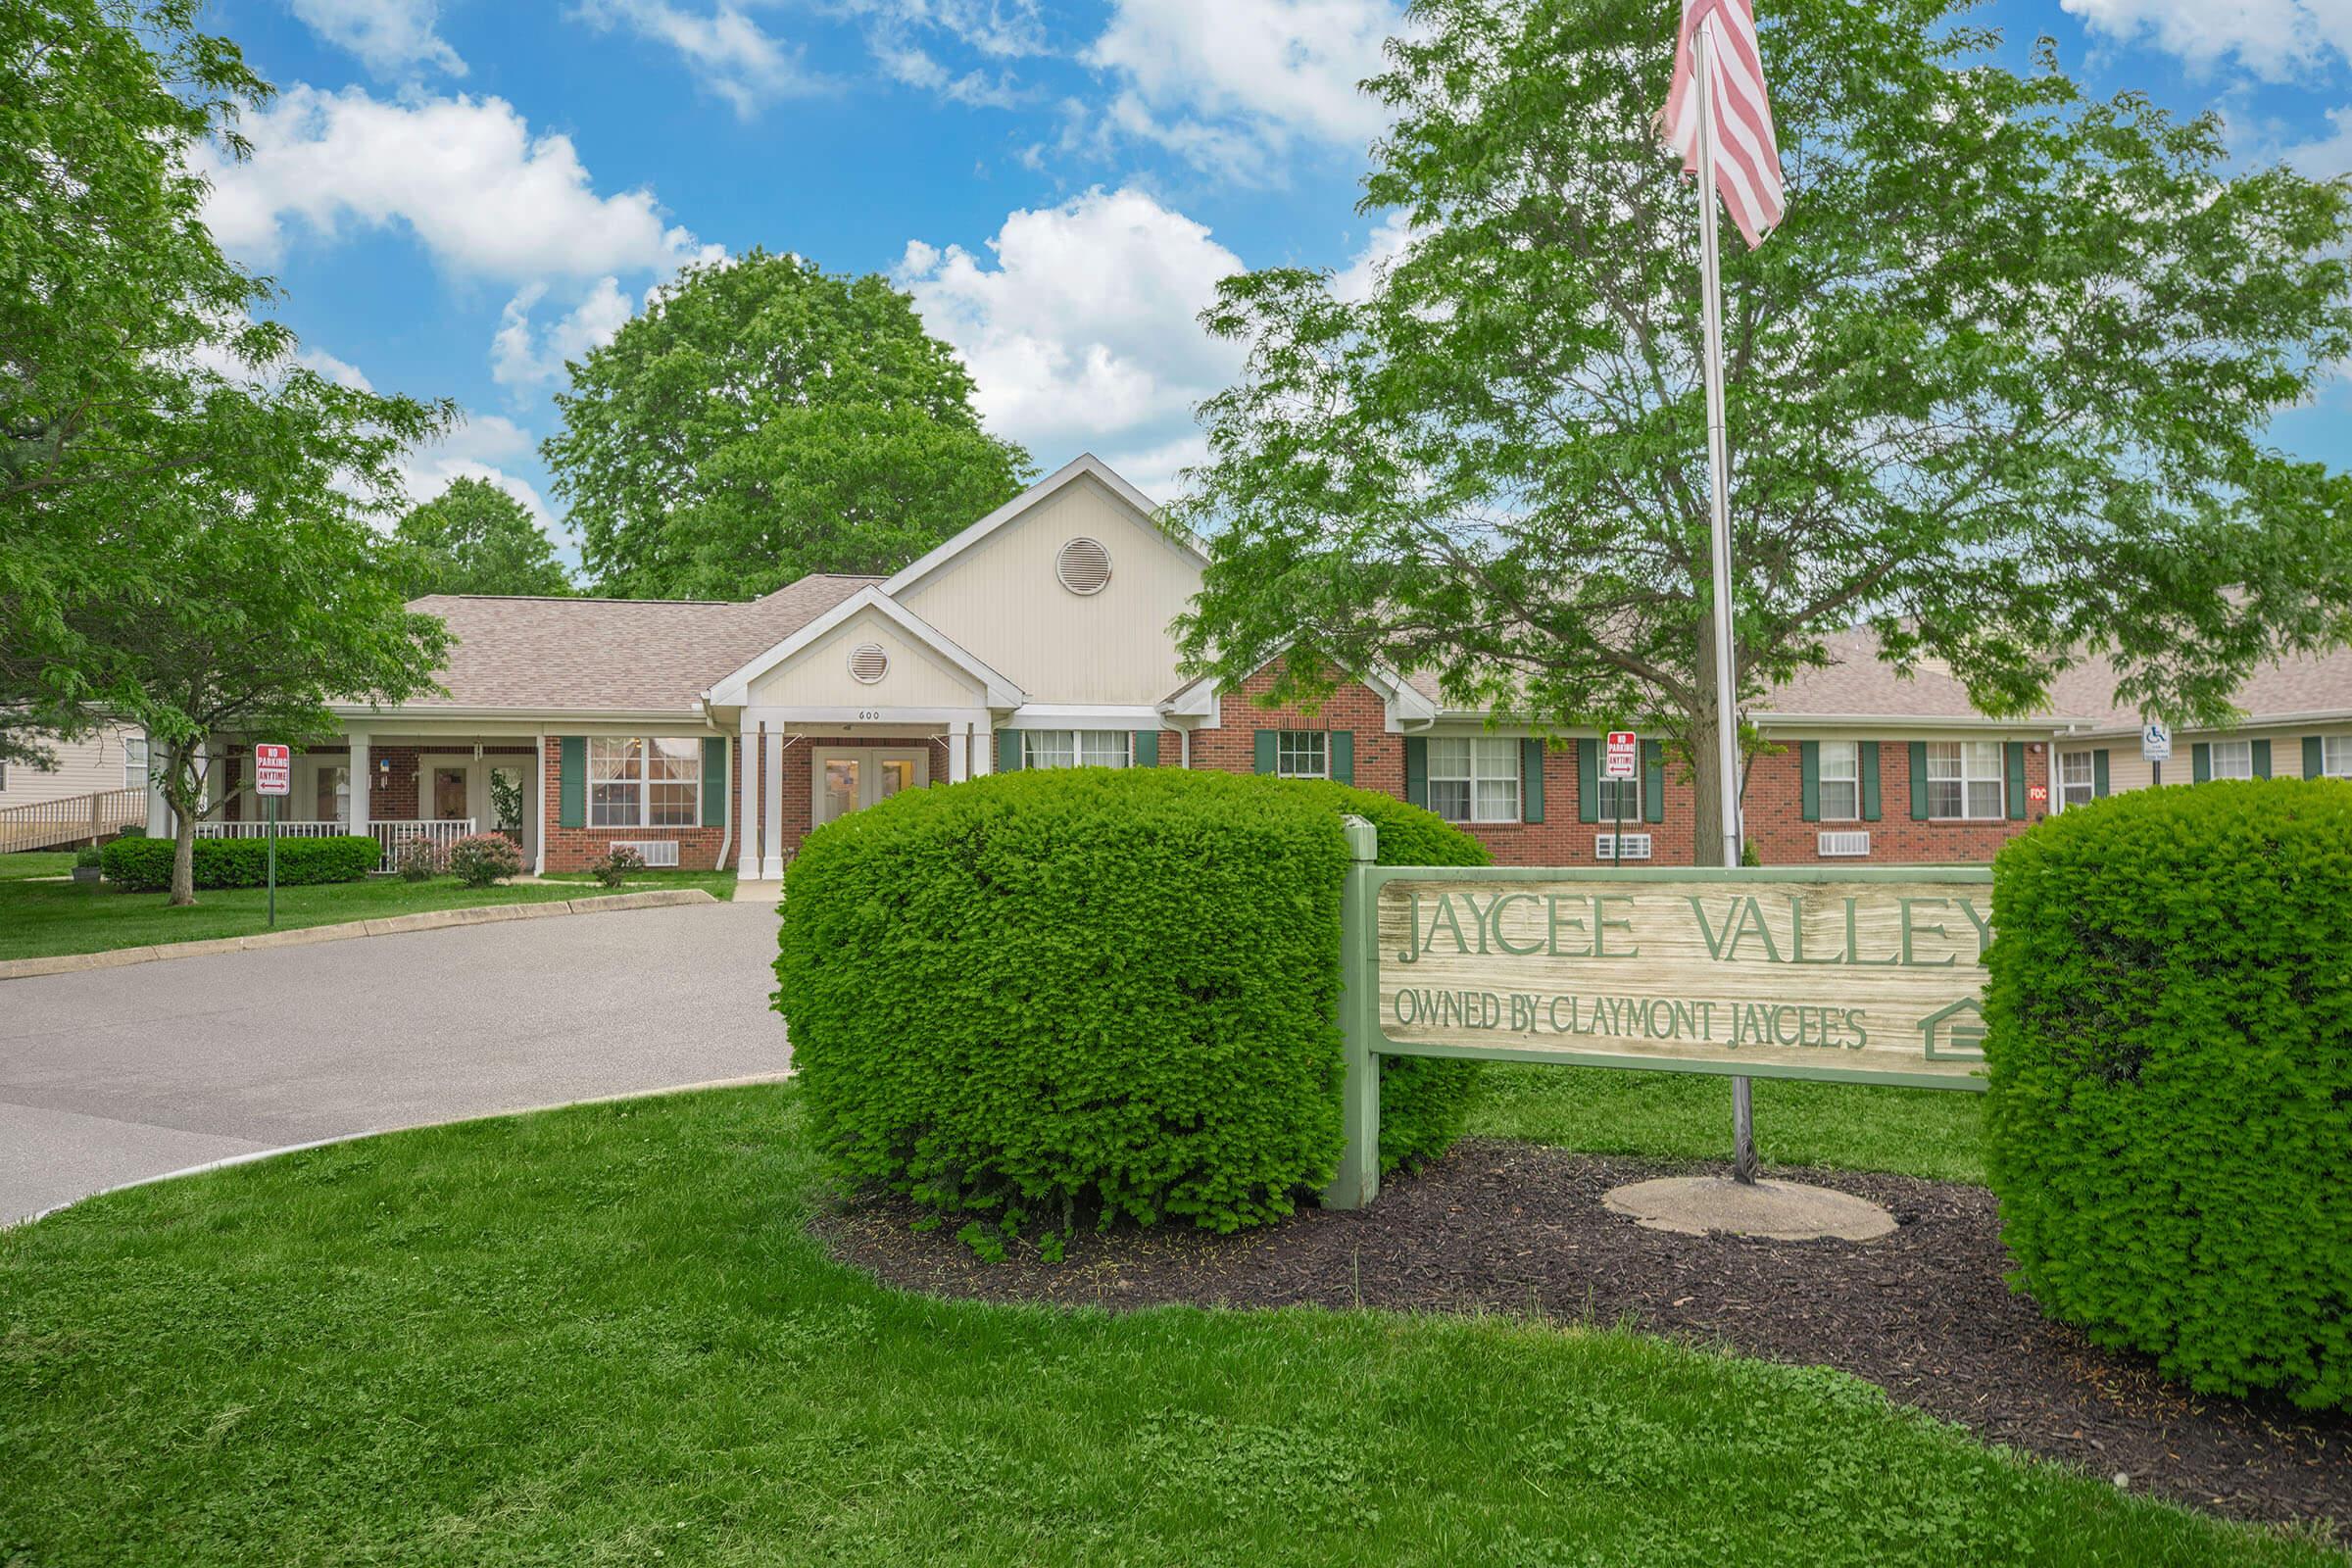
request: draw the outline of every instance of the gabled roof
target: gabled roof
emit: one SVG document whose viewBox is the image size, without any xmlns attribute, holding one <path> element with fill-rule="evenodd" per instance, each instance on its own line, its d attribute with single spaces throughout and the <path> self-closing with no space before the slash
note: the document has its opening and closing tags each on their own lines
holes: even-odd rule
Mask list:
<svg viewBox="0 0 2352 1568">
<path fill-rule="evenodd" d="M 554 597 L 428 596 L 408 608 L 442 618 L 456 639 L 439 678 L 448 693 L 418 697 L 402 706 L 406 710 L 464 710 L 698 711 L 701 695 L 714 674 L 737 666 L 878 580 L 872 576 L 810 575 L 751 602 L 645 601 Z"/>
<path fill-rule="evenodd" d="M 984 689 L 989 707 L 1015 708 L 1027 699 L 1018 686 L 890 597 L 884 584 L 870 583 L 777 643 L 745 662 L 702 695 L 711 707 L 741 707 L 748 701 L 749 683 L 789 661 L 857 614 L 870 610 L 891 621 L 903 633 L 974 680 Z"/>
<path fill-rule="evenodd" d="M 1093 478 L 1134 509 L 1164 539 L 1202 565 L 1207 563 L 1207 551 L 1200 541 L 1186 531 L 1169 527 L 1160 522 L 1157 506 L 1095 456 L 1087 452 L 900 570 L 881 584 L 883 593 L 898 596 L 1080 478 Z"/>
</svg>

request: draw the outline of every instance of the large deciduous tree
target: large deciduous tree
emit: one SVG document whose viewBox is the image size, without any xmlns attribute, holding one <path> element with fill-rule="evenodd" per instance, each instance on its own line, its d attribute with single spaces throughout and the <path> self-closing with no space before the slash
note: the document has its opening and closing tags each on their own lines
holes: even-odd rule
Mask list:
<svg viewBox="0 0 2352 1568">
<path fill-rule="evenodd" d="M 760 252 L 689 270 L 608 343 L 572 366 L 570 390 L 557 396 L 564 427 L 542 449 L 582 541 L 583 564 L 601 593 L 644 597 L 732 597 L 767 591 L 810 571 L 890 572 L 1012 496 L 1031 473 L 1026 452 L 986 432 L 972 405 L 972 380 L 950 347 L 925 331 L 908 298 L 880 277 L 828 274 L 807 261 Z"/>
<path fill-rule="evenodd" d="M 2066 662 L 2099 650 L 2114 658 L 2123 700 L 2180 721 L 2221 717 L 2237 679 L 2260 659 L 2352 636 L 2352 481 L 2268 445 L 2267 419 L 2308 394 L 2352 345 L 2347 187 L 2269 166 L 2230 175 L 2216 122 L 2175 120 L 2136 95 L 2087 99 L 2042 47 L 2021 74 L 1952 0 L 1773 0 L 1760 32 L 1789 190 L 1787 223 L 1752 254 L 1731 240 L 1724 256 L 1738 659 L 1742 701 L 1826 657 L 1825 636 L 1860 622 L 1897 669 L 1943 660 L 1988 714 L 2029 710 Z M 1694 200 L 1651 123 L 1669 82 L 1676 8 L 1649 0 L 1424 0 L 1372 89 L 1396 116 L 1366 183 L 1365 210 L 1400 214 L 1413 237 L 1362 300 L 1338 298 L 1327 275 L 1285 268 L 1229 279 L 1204 320 L 1249 349 L 1243 379 L 1203 407 L 1211 454 L 1184 514 L 1215 538 L 1204 590 L 1183 629 L 1189 655 L 1237 676 L 1288 644 L 1286 696 L 1315 696 L 1325 664 L 1434 669 L 1453 700 L 1493 704 L 1550 729 L 1641 722 L 1678 739 L 1698 783 L 1698 845 L 1719 845 L 1705 455 Z"/>
<path fill-rule="evenodd" d="M 409 511 L 395 528 L 395 539 L 403 550 L 408 594 L 567 595 L 573 591 L 571 581 L 556 556 L 553 543 L 520 503 L 490 481 L 469 476 L 456 479 L 439 496 Z"/>
</svg>

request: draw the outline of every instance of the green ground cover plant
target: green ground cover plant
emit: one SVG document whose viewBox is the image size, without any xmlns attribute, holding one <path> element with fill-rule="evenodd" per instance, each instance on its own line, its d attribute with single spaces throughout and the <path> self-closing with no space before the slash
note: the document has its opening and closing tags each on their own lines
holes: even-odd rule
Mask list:
<svg viewBox="0 0 2352 1568">
<path fill-rule="evenodd" d="M 825 1190 L 802 1087 L 782 1085 L 595 1106 L 369 1140 L 95 1200 L 0 1240 L 0 1559 L 59 1568 L 160 1562 L 194 1568 L 311 1562 L 514 1566 L 1013 1563 L 1049 1565 L 1586 1565 L 1633 1568 L 1891 1568 L 2026 1562 L 2057 1568 L 2311 1568 L 2342 1560 L 2318 1544 L 2219 1523 L 1983 1445 L 1840 1375 L 1742 1361 L 1615 1332 L 1501 1319 L 1162 1308 L 1123 1315 L 949 1302 L 883 1289 L 826 1258 L 803 1228 Z"/>
<path fill-rule="evenodd" d="M 2352 784 L 2330 779 L 2274 779 L 2129 793 L 2052 818 L 2008 846 L 1994 862 L 1994 942 L 1987 955 L 1988 1162 L 2019 1282 L 2053 1316 L 2082 1326 L 2095 1343 L 2141 1351 L 2199 1392 L 2278 1391 L 2307 1408 L 2352 1407 Z"/>
<path fill-rule="evenodd" d="M 127 893 L 112 886 L 69 881 L 72 868 L 72 855 L 0 855 L 0 960 L 253 935 L 267 930 L 267 889 L 243 888 L 208 893 L 193 906 L 170 906 L 160 893 Z M 394 877 L 372 877 L 353 883 L 278 888 L 275 928 L 285 929 L 379 918 L 423 910 L 499 904 L 543 902 L 594 896 L 590 882 L 523 882 L 471 890 L 447 877 L 415 884 Z M 660 871 L 631 879 L 637 889 L 700 887 L 723 902 L 733 896 L 734 872 Z"/>
</svg>

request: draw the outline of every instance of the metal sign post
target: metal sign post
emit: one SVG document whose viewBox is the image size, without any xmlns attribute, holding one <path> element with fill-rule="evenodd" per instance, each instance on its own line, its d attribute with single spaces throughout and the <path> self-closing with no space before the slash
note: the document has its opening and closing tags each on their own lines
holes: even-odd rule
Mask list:
<svg viewBox="0 0 2352 1568">
<path fill-rule="evenodd" d="M 1607 735 L 1603 778 L 1612 781 L 1630 780 L 1638 776 L 1639 743 L 1636 732 L 1611 732 Z M 1623 858 L 1623 816 L 1624 791 L 1621 787 L 1612 790 L 1614 808 L 1612 843 L 1613 861 L 1621 869 Z"/>
<path fill-rule="evenodd" d="M 2162 763 L 2172 757 L 2172 737 L 2169 725 L 2162 721 L 2150 720 L 2143 724 L 2141 746 L 2143 759 L 2151 763 L 2151 787 L 2162 787 Z"/>
<path fill-rule="evenodd" d="M 254 751 L 256 792 L 265 802 L 267 828 L 268 924 L 274 928 L 275 883 L 275 851 L 279 810 L 278 799 L 290 793 L 290 748 L 284 744 L 258 743 Z"/>
</svg>

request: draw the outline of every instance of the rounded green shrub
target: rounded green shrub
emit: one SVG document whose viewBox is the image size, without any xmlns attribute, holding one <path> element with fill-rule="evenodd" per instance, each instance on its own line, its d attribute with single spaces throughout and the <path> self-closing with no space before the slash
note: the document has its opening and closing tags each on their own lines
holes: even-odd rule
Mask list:
<svg viewBox="0 0 2352 1568">
<path fill-rule="evenodd" d="M 2279 1392 L 2308 1408 L 2352 1407 L 2352 784 L 2324 779 L 2219 783 L 2132 793 L 2056 815 L 2007 847 L 1996 860 L 1986 1016 L 1988 1167 L 2020 1284 L 2055 1318 L 2080 1325 L 2096 1343 L 2151 1354 L 2164 1372 L 2207 1393 Z"/>
<path fill-rule="evenodd" d="M 281 837 L 277 842 L 276 881 L 281 887 L 361 881 L 377 866 L 380 851 L 372 836 L 332 835 L 317 837 Z M 220 839 L 199 838 L 191 845 L 194 887 L 204 890 L 264 886 L 268 879 L 268 841 L 260 838 Z M 113 841 L 100 852 L 104 878 L 127 891 L 161 891 L 170 889 L 175 847 L 174 839 L 123 836 Z"/>
<path fill-rule="evenodd" d="M 1178 1219 L 1227 1231 L 1292 1212 L 1298 1194 L 1328 1182 L 1342 1148 L 1338 918 L 1347 850 L 1337 814 L 1305 795 L 1250 778 L 1164 769 L 1077 769 L 1005 773 L 944 789 L 907 791 L 810 833 L 786 874 L 776 991 L 815 1135 L 845 1172 L 947 1212 L 995 1212 L 1006 1220 Z"/>
<path fill-rule="evenodd" d="M 1464 1133 L 1483 1063 L 1428 1057 L 1384 1056 L 1380 1058 L 1380 1153 L 1383 1172 L 1424 1163 L 1441 1155 Z M 1378 834 L 1377 862 L 1384 865 L 1484 866 L 1493 864 L 1493 855 L 1481 841 L 1429 810 L 1376 793 L 1324 781 L 1285 781 L 1276 787 L 1304 793 L 1336 814 L 1356 814 L 1372 822 Z"/>
</svg>

